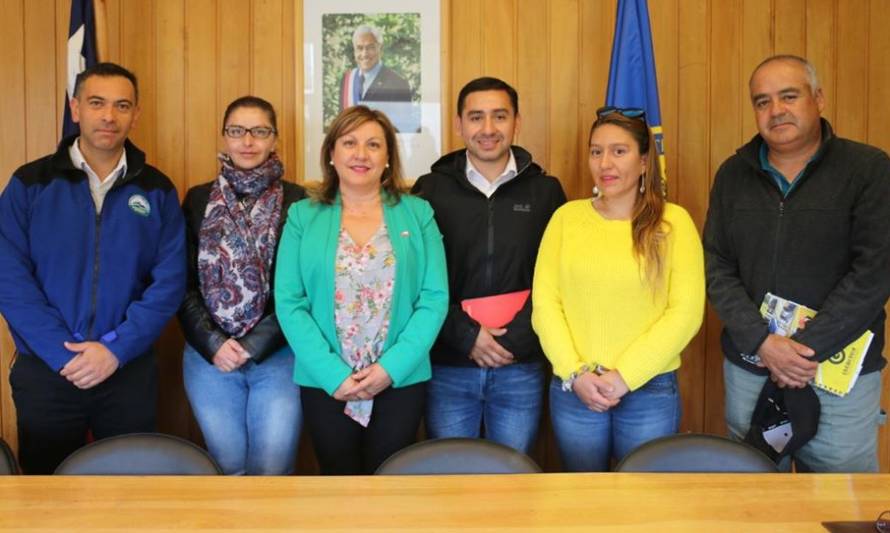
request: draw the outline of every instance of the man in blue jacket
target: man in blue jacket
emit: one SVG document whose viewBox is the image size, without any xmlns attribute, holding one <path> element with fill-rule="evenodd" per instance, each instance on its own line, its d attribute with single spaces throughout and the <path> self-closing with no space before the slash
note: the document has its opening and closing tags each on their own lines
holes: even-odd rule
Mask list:
<svg viewBox="0 0 890 533">
<path fill-rule="evenodd" d="M 157 393 L 157 369 L 150 347 L 181 303 L 185 282 L 184 224 L 176 190 L 168 178 L 145 162 L 145 154 L 126 139 L 139 116 L 136 76 L 116 64 L 100 63 L 79 74 L 70 107 L 73 120 L 80 125 L 80 134 L 63 139 L 56 153 L 24 165 L 14 173 L 0 198 L 0 311 L 8 322 L 18 352 L 10 376 L 17 417 L 21 465 L 26 473 L 50 474 L 67 455 L 84 444 L 89 432 L 97 439 L 125 433 L 154 430 Z"/>
</svg>

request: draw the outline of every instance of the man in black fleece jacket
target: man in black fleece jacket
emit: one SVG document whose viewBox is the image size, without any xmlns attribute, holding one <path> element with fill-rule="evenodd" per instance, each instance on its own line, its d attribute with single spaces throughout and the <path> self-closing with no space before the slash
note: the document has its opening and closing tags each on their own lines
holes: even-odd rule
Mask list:
<svg viewBox="0 0 890 533">
<path fill-rule="evenodd" d="M 729 432 L 740 439 L 747 434 L 757 398 L 768 377 L 791 395 L 809 394 L 808 384 L 816 375 L 818 363 L 832 357 L 867 330 L 875 333 L 855 387 L 843 397 L 818 389 L 813 412 L 821 406 L 817 434 L 792 455 L 799 468 L 817 471 L 877 471 L 877 428 L 882 416 L 880 402 L 885 322 L 884 306 L 890 293 L 890 161 L 886 153 L 874 147 L 837 137 L 821 114 L 826 101 L 811 63 L 797 56 L 774 56 L 756 67 L 749 84 L 759 134 L 722 165 L 714 181 L 704 235 L 709 299 L 725 325 L 721 342 L 725 356 L 726 416 Z M 771 333 L 758 308 L 767 292 L 817 310 L 817 316 L 790 338 Z"/>
<path fill-rule="evenodd" d="M 566 201 L 560 182 L 532 161 L 530 153 L 511 143 L 520 126 L 517 91 L 500 79 L 480 78 L 470 82 L 459 92 L 455 129 L 465 142 L 466 148 L 446 155 L 434 164 L 430 173 L 418 179 L 413 191 L 431 203 L 445 243 L 450 289 L 450 306 L 446 321 L 432 350 L 433 374 L 428 390 L 426 422 L 429 437 L 479 437 L 484 425 L 484 437 L 528 453 L 534 444 L 540 418 L 546 377 L 543 351 L 531 325 L 531 301 L 529 297 L 513 319 L 502 327 L 484 327 L 462 310 L 461 302 L 466 299 L 530 290 L 540 239 L 553 212 Z"/>
</svg>

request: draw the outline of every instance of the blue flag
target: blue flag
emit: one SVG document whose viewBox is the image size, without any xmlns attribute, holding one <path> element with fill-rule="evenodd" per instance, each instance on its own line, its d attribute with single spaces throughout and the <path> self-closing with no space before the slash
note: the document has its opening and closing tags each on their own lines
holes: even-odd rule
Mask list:
<svg viewBox="0 0 890 533">
<path fill-rule="evenodd" d="M 616 22 L 606 100 L 606 105 L 624 108 L 640 108 L 645 110 L 647 121 L 655 139 L 661 170 L 662 186 L 666 185 L 666 170 L 657 81 L 648 9 L 646 0 L 618 0 Z"/>
<path fill-rule="evenodd" d="M 93 0 L 71 0 L 71 8 L 69 30 L 69 36 L 67 46 L 66 97 L 64 110 L 62 138 L 79 133 L 79 126 L 72 121 L 68 102 L 73 96 L 77 74 L 97 63 L 96 38 L 96 33 Z"/>
</svg>

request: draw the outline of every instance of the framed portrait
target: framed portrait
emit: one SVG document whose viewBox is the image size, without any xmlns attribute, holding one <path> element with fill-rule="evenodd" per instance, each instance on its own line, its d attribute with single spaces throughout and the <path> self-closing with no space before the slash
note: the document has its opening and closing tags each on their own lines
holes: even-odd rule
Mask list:
<svg viewBox="0 0 890 533">
<path fill-rule="evenodd" d="M 441 0 L 418 2 L 410 0 L 303 0 L 303 33 L 305 176 L 306 180 L 320 180 L 319 153 L 327 127 L 343 109 L 360 104 L 385 112 L 398 131 L 398 143 L 406 177 L 413 179 L 427 172 L 442 152 L 441 8 Z"/>
</svg>

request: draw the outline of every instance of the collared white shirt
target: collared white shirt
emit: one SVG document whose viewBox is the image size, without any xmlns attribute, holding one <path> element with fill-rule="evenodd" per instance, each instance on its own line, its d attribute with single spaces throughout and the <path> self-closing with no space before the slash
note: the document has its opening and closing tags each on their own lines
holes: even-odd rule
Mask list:
<svg viewBox="0 0 890 533">
<path fill-rule="evenodd" d="M 97 214 L 101 212 L 102 207 L 106 194 L 113 186 L 117 179 L 125 174 L 127 169 L 126 151 L 123 151 L 117 165 L 105 179 L 101 180 L 94 170 L 88 164 L 79 148 L 79 136 L 69 148 L 69 156 L 73 165 L 77 168 L 82 170 L 87 174 L 89 182 L 90 190 L 95 206 Z"/>
<path fill-rule="evenodd" d="M 466 158 L 466 166 L 465 173 L 469 182 L 487 197 L 490 198 L 499 187 L 512 179 L 517 175 L 517 164 L 511 148 L 508 162 L 503 172 L 498 178 L 491 182 L 475 169 L 469 157 Z"/>
<path fill-rule="evenodd" d="M 370 88 L 380 71 L 382 67 L 382 62 L 378 61 L 376 65 L 370 70 L 366 73 L 360 73 L 364 76 L 363 80 L 363 84 L 361 92 L 362 97 L 364 98 L 364 96 Z"/>
</svg>

